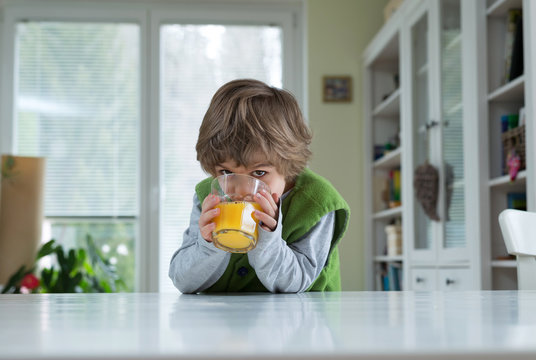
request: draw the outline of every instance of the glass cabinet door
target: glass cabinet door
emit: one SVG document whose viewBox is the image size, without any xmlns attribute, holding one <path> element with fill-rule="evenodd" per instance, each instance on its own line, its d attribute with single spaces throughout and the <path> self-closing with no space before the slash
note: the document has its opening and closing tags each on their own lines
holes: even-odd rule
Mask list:
<svg viewBox="0 0 536 360">
<path fill-rule="evenodd" d="M 466 248 L 465 216 L 464 140 L 463 107 L 462 98 L 462 40 L 460 0 L 440 0 L 440 65 L 441 89 L 440 93 L 441 129 L 441 182 L 440 203 L 443 228 L 441 250 L 453 250 Z"/>
<path fill-rule="evenodd" d="M 413 146 L 412 150 L 414 170 L 419 167 L 429 164 L 433 155 L 433 139 L 431 139 L 430 124 L 430 85 L 429 46 L 428 42 L 429 36 L 429 30 L 428 11 L 426 11 L 410 26 L 411 50 L 411 56 L 412 112 L 413 124 L 412 128 Z M 419 251 L 423 256 L 430 257 L 422 252 L 433 251 L 433 239 L 434 225 L 431 219 L 426 213 L 420 201 L 421 197 L 414 191 L 414 234 L 412 248 L 412 252 L 416 255 Z"/>
<path fill-rule="evenodd" d="M 420 16 L 416 13 L 414 22 L 409 24 L 411 43 L 411 50 L 412 140 L 413 192 L 414 234 L 412 240 L 412 256 L 414 260 L 429 262 L 437 260 L 459 259 L 465 256 L 464 251 L 466 247 L 465 208 L 464 150 L 462 90 L 461 0 L 437 0 L 425 2 L 427 6 Z"/>
</svg>

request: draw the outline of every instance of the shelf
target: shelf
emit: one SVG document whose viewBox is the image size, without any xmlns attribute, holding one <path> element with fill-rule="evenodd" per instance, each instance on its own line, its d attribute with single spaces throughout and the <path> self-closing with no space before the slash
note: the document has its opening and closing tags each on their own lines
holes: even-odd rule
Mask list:
<svg viewBox="0 0 536 360">
<path fill-rule="evenodd" d="M 522 0 L 497 0 L 490 6 L 488 8 L 486 12 L 489 17 L 499 17 L 506 16 L 509 9 L 514 8 L 522 8 Z"/>
<path fill-rule="evenodd" d="M 375 256 L 374 259 L 375 262 L 399 262 L 403 261 L 403 256 L 401 255 L 397 256 Z"/>
<path fill-rule="evenodd" d="M 374 214 L 373 217 L 376 220 L 386 220 L 388 219 L 400 217 L 402 214 L 402 206 L 392 208 L 380 211 Z"/>
<path fill-rule="evenodd" d="M 524 103 L 524 89 L 525 77 L 526 76 L 522 75 L 495 90 L 488 95 L 488 101 L 493 102 L 517 102 Z"/>
<path fill-rule="evenodd" d="M 491 263 L 492 268 L 515 268 L 517 267 L 517 263 L 516 260 L 493 260 Z"/>
<path fill-rule="evenodd" d="M 524 170 L 519 172 L 514 182 L 511 182 L 510 179 L 509 175 L 505 175 L 491 179 L 490 180 L 488 184 L 491 189 L 507 189 L 513 186 L 515 186 L 522 185 L 526 183 L 526 170 Z"/>
<path fill-rule="evenodd" d="M 373 162 L 373 168 L 377 170 L 384 169 L 391 169 L 396 167 L 400 167 L 401 161 L 401 147 L 398 147 L 398 148 L 390 152 Z"/>
<path fill-rule="evenodd" d="M 400 89 L 396 89 L 388 98 L 383 101 L 375 108 L 373 112 L 373 116 L 378 117 L 382 116 L 385 117 L 395 117 L 400 115 Z"/>
</svg>

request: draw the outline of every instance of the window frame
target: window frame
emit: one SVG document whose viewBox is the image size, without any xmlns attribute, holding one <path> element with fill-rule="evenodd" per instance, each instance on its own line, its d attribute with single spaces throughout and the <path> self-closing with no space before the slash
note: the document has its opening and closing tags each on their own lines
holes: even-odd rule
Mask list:
<svg viewBox="0 0 536 360">
<path fill-rule="evenodd" d="M 150 292 L 159 292 L 160 202 L 160 183 L 162 170 L 160 156 L 160 57 L 160 26 L 168 24 L 202 24 L 259 25 L 273 24 L 281 27 L 283 35 L 283 86 L 295 95 L 302 109 L 306 114 L 305 91 L 305 55 L 303 0 L 249 2 L 245 0 L 234 0 L 226 2 L 219 0 L 192 1 L 178 0 L 171 3 L 165 0 L 146 0 L 133 3 L 122 0 L 109 1 L 81 0 L 5 0 L 0 7 L 4 16 L 1 25 L 0 53 L 2 85 L 0 89 L 0 153 L 13 153 L 16 148 L 15 80 L 16 23 L 23 20 L 42 21 L 91 22 L 122 22 L 138 24 L 140 28 L 140 86 L 139 169 L 139 201 L 138 236 L 135 247 L 136 279 L 135 291 Z"/>
</svg>

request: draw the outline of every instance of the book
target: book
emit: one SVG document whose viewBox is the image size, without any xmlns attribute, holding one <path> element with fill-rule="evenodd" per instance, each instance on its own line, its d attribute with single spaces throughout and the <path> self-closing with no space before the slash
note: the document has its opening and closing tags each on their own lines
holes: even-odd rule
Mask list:
<svg viewBox="0 0 536 360">
<path fill-rule="evenodd" d="M 386 273 L 382 274 L 383 287 L 381 288 L 385 291 L 389 291 L 390 289 L 389 279 L 387 275 L 388 274 L 384 274 Z"/>
<path fill-rule="evenodd" d="M 389 172 L 389 207 L 391 208 L 396 207 L 401 205 L 401 173 L 400 169 L 394 169 Z"/>
<path fill-rule="evenodd" d="M 511 62 L 509 70 L 509 76 L 508 80 L 512 80 L 522 75 L 524 71 L 523 50 L 523 26 L 522 13 L 520 12 L 516 19 L 515 26 L 515 30 L 511 58 Z"/>
<path fill-rule="evenodd" d="M 526 193 L 516 193 L 510 192 L 512 193 L 507 193 L 507 208 L 526 211 L 527 210 Z"/>
<path fill-rule="evenodd" d="M 395 263 L 393 263 L 388 265 L 388 276 L 389 290 L 394 291 L 400 291 L 401 289 L 401 264 Z"/>
<path fill-rule="evenodd" d="M 510 9 L 508 11 L 506 29 L 507 27 L 507 31 L 505 41 L 505 48 L 504 52 L 505 60 L 504 76 L 503 74 L 504 81 L 502 82 L 506 83 L 511 80 L 510 76 L 510 72 L 512 63 L 512 57 L 514 46 L 514 42 L 516 34 L 516 27 L 518 23 L 518 20 L 521 16 L 521 9 Z"/>
</svg>

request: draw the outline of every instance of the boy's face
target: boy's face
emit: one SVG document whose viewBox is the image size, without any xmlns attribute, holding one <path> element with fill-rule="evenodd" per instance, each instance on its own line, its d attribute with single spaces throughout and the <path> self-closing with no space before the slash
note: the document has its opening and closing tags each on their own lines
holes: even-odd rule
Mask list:
<svg viewBox="0 0 536 360">
<path fill-rule="evenodd" d="M 248 175 L 259 179 L 268 185 L 272 193 L 276 193 L 279 199 L 286 190 L 286 185 L 285 177 L 277 171 L 275 167 L 267 162 L 262 160 L 254 161 L 252 165 L 246 166 L 238 166 L 234 160 L 229 160 L 217 165 L 215 169 L 217 176 L 231 173 Z"/>
</svg>

